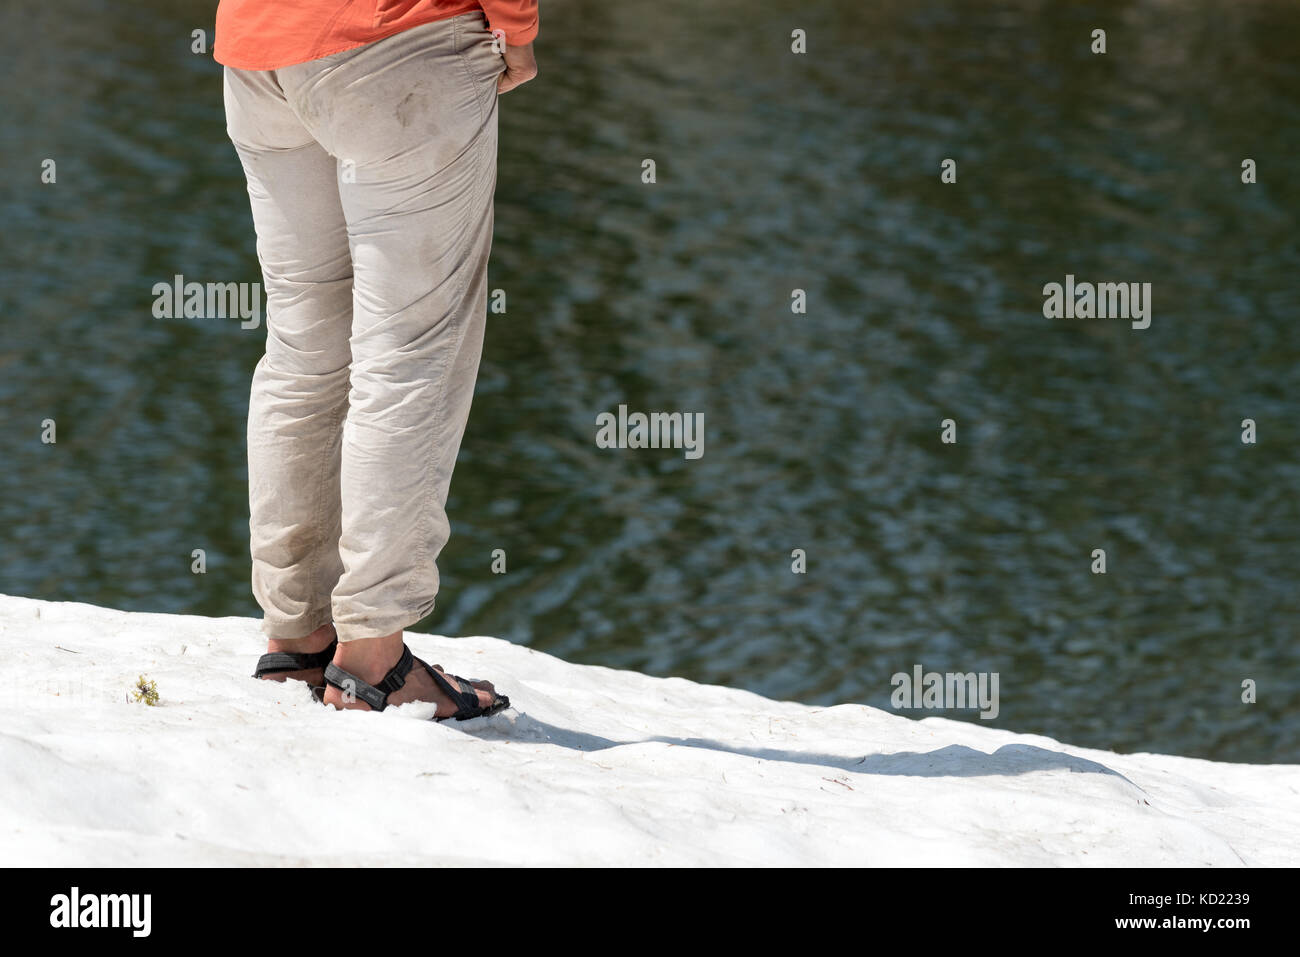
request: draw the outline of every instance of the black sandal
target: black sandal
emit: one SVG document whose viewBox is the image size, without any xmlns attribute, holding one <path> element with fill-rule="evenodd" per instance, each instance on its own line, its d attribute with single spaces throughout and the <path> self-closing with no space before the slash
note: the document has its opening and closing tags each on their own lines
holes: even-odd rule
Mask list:
<svg viewBox="0 0 1300 957">
<path fill-rule="evenodd" d="M 294 673 L 325 669 L 331 661 L 337 646 L 337 638 L 328 647 L 317 653 L 302 653 L 272 652 L 264 654 L 259 658 L 253 676 L 254 678 L 278 681 L 292 680 L 303 680 L 315 691 L 319 688 L 323 693 L 324 679 L 323 673 L 319 681 L 310 681 L 307 677 Z"/>
<path fill-rule="evenodd" d="M 403 687 L 409 674 L 417 663 L 425 669 L 438 687 L 459 706 L 454 714 L 434 719 L 440 721 L 452 718 L 462 721 L 477 717 L 494 715 L 510 706 L 509 697 L 494 692 L 494 701 L 486 709 L 480 705 L 476 690 L 467 680 L 456 676 L 449 676 L 460 685 L 454 688 L 441 672 L 414 656 L 406 644 L 398 662 L 378 685 L 371 685 L 330 662 L 323 673 L 325 683 L 364 701 L 373 711 L 384 711 L 388 704 L 388 695 Z"/>
</svg>

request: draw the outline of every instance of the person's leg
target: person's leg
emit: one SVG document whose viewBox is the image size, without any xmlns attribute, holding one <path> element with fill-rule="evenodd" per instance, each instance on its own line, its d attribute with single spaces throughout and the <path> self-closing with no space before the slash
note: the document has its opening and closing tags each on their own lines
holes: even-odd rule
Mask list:
<svg viewBox="0 0 1300 957">
<path fill-rule="evenodd" d="M 340 162 L 339 190 L 351 245 L 354 275 L 351 391 L 344 425 L 341 476 L 342 530 L 339 546 L 343 570 L 333 594 L 334 619 L 340 643 L 333 662 L 366 682 L 377 683 L 401 656 L 402 630 L 431 612 L 438 588 L 436 559 L 450 532 L 444 505 L 471 403 L 486 319 L 487 265 L 492 235 L 497 133 L 496 78 L 504 66 L 481 15 L 466 15 L 412 29 L 360 49 L 278 71 L 288 99 L 311 133 Z M 419 668 L 392 701 L 445 697 Z M 483 701 L 490 704 L 490 685 L 483 683 Z"/>
<path fill-rule="evenodd" d="M 341 572 L 339 467 L 342 424 L 347 405 L 352 303 L 352 265 L 333 158 L 317 143 L 288 106 L 275 72 L 225 69 L 227 127 L 246 174 L 267 298 L 267 350 L 254 371 L 248 421 L 248 455 L 253 593 L 264 611 L 263 627 L 270 651 L 316 652 L 333 641 L 331 594 Z"/>
</svg>

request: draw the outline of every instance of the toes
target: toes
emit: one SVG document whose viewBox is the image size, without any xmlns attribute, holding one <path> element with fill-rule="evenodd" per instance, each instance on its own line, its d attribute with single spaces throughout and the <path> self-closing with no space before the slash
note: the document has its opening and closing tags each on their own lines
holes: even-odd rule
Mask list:
<svg viewBox="0 0 1300 957">
<path fill-rule="evenodd" d="M 485 708 L 490 706 L 497 700 L 497 696 L 494 686 L 488 681 L 480 679 L 466 679 L 475 689 L 480 706 Z"/>
<path fill-rule="evenodd" d="M 456 688 L 462 688 L 461 681 L 466 683 L 474 690 L 477 707 L 485 712 L 495 713 L 493 709 L 499 710 L 506 700 L 499 695 L 491 682 L 481 679 L 466 679 L 449 673 L 440 664 L 426 665 Z M 431 685 L 428 690 L 429 698 L 422 697 L 420 700 L 432 700 L 437 702 L 437 714 L 440 719 L 453 716 L 461 709 L 461 703 L 449 695 L 426 675 L 423 680 Z"/>
<path fill-rule="evenodd" d="M 497 695 L 493 684 L 485 679 L 459 679 L 465 681 L 475 689 L 480 705 L 484 707 L 490 706 L 496 699 Z M 455 683 L 457 676 L 450 675 L 439 665 L 431 666 L 440 672 L 445 677 Z"/>
</svg>

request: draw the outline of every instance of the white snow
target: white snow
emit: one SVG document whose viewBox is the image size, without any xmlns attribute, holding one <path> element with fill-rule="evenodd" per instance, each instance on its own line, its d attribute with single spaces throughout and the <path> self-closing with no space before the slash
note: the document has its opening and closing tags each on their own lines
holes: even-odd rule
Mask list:
<svg viewBox="0 0 1300 957">
<path fill-rule="evenodd" d="M 862 706 L 810 707 L 725 688 L 571 663 L 497 639 L 407 635 L 414 653 L 467 677 L 489 677 L 515 704 L 500 716 L 463 723 L 426 721 L 428 706 L 412 705 L 382 713 L 335 712 L 314 703 L 304 685 L 257 682 L 248 676 L 264 646 L 256 620 L 129 613 L 86 605 L 0 596 L 0 668 L 5 680 L 0 738 L 0 865 L 468 865 L 1294 865 L 1300 862 L 1300 766 L 1237 765 L 1150 754 L 1119 755 L 940 718 L 917 720 Z M 127 693 L 140 674 L 156 681 L 161 700 L 156 708 L 128 702 Z"/>
</svg>

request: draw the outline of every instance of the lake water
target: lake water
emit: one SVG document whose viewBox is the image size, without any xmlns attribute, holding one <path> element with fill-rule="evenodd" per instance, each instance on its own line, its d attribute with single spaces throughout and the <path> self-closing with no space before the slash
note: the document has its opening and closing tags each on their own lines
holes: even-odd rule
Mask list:
<svg viewBox="0 0 1300 957">
<path fill-rule="evenodd" d="M 1001 728 L 1048 734 L 1081 745 L 1249 761 L 1299 761 L 1300 481 L 1300 233 L 1300 5 L 1284 2 L 739 2 L 544 0 L 539 80 L 504 99 L 492 286 L 507 291 L 507 313 L 492 316 L 474 411 L 448 504 L 454 535 L 441 560 L 443 595 L 423 631 L 496 635 L 577 661 L 739 686 L 782 699 L 889 706 L 892 673 L 913 669 L 998 672 Z M 189 50 L 193 28 L 211 29 L 212 2 L 77 3 L 4 7 L 0 325 L 0 592 L 153 611 L 250 616 L 244 430 L 249 380 L 265 334 L 231 320 L 153 319 L 151 287 L 178 274 L 205 282 L 260 282 L 242 172 L 224 134 L 219 67 Z M 705 453 L 597 449 L 595 416 L 618 407 L 704 413 Z M 1042 287 L 1069 275 L 1088 282 L 1151 282 L 1152 324 L 1044 318 Z M 793 28 L 807 30 L 808 54 L 789 52 Z M 207 574 L 190 573 L 192 549 L 206 549 Z M 57 183 L 40 183 L 42 159 L 57 160 Z M 943 159 L 957 160 L 957 183 L 939 182 Z M 1107 29 L 1107 54 L 1089 52 L 1096 27 Z M 1241 183 L 1242 159 L 1256 160 L 1258 183 Z M 657 161 L 657 183 L 641 183 L 642 159 Z M 492 550 L 505 549 L 508 573 L 492 574 Z M 807 314 L 791 313 L 793 289 L 806 290 Z M 45 418 L 57 421 L 57 444 L 40 441 Z M 1241 703 L 1243 680 L 1257 681 L 1257 703 Z M 940 421 L 951 418 L 958 441 L 940 442 Z M 1244 418 L 1256 421 L 1257 443 L 1241 442 Z M 1106 575 L 1091 573 L 1096 548 L 1106 550 Z M 791 572 L 793 549 L 806 552 L 806 574 Z"/>
</svg>

